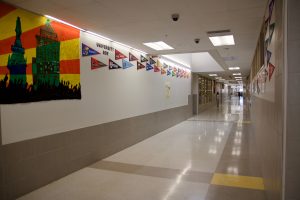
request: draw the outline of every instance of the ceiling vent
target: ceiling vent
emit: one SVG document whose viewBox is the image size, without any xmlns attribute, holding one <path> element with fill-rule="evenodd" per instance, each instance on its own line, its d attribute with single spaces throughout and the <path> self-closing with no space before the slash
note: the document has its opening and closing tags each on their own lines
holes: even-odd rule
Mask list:
<svg viewBox="0 0 300 200">
<path fill-rule="evenodd" d="M 227 56 L 225 57 L 221 57 L 225 60 L 223 61 L 234 61 L 238 59 L 237 57 L 233 56 Z"/>
</svg>

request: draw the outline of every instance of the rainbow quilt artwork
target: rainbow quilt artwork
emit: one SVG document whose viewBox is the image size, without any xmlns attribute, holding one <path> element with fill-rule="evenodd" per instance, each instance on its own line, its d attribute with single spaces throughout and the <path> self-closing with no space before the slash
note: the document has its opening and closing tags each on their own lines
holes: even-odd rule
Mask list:
<svg viewBox="0 0 300 200">
<path fill-rule="evenodd" d="M 81 99 L 80 72 L 80 46 L 80 31 L 74 28 L 58 22 L 49 20 L 45 17 L 11 6 L 0 1 L 0 99 L 0 104 L 20 103 L 49 100 L 70 99 Z"/>
</svg>

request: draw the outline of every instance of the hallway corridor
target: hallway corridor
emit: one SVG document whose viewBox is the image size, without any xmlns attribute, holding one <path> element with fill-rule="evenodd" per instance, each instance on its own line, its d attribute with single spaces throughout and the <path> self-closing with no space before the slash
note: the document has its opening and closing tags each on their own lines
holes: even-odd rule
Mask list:
<svg viewBox="0 0 300 200">
<path fill-rule="evenodd" d="M 94 199 L 103 200 L 202 200 L 265 200 L 264 186 L 261 176 L 260 168 L 255 145 L 253 132 L 251 132 L 251 121 L 249 109 L 242 100 L 234 97 L 230 100 L 225 100 L 220 108 L 212 107 L 201 113 L 160 133 L 107 158 L 19 198 L 21 200 L 64 200 L 68 199 L 77 200 L 90 200 Z"/>
</svg>

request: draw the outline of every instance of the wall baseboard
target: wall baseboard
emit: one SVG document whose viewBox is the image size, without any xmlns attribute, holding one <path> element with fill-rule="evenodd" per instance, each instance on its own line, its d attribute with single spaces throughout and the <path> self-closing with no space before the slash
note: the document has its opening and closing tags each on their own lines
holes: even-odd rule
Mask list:
<svg viewBox="0 0 300 200">
<path fill-rule="evenodd" d="M 160 111 L 130 118 L 120 120 L 57 134 L 10 144 L 5 145 L 1 145 L 3 159 L 0 168 L 3 167 L 3 187 L 1 199 L 6 200 L 14 199 L 78 170 L 124 149 L 154 135 L 179 123 L 187 119 L 192 116 L 192 96 L 189 95 L 188 105 Z"/>
</svg>

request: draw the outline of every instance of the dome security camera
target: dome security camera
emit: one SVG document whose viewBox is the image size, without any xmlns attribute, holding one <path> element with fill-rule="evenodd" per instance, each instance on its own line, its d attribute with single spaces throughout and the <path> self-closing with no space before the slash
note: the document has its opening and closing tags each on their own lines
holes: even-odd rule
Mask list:
<svg viewBox="0 0 300 200">
<path fill-rule="evenodd" d="M 179 14 L 175 13 L 171 15 L 173 21 L 178 21 L 179 17 Z"/>
<path fill-rule="evenodd" d="M 201 39 L 197 38 L 193 40 L 195 41 L 194 42 L 197 44 L 201 41 L 199 40 Z"/>
</svg>

